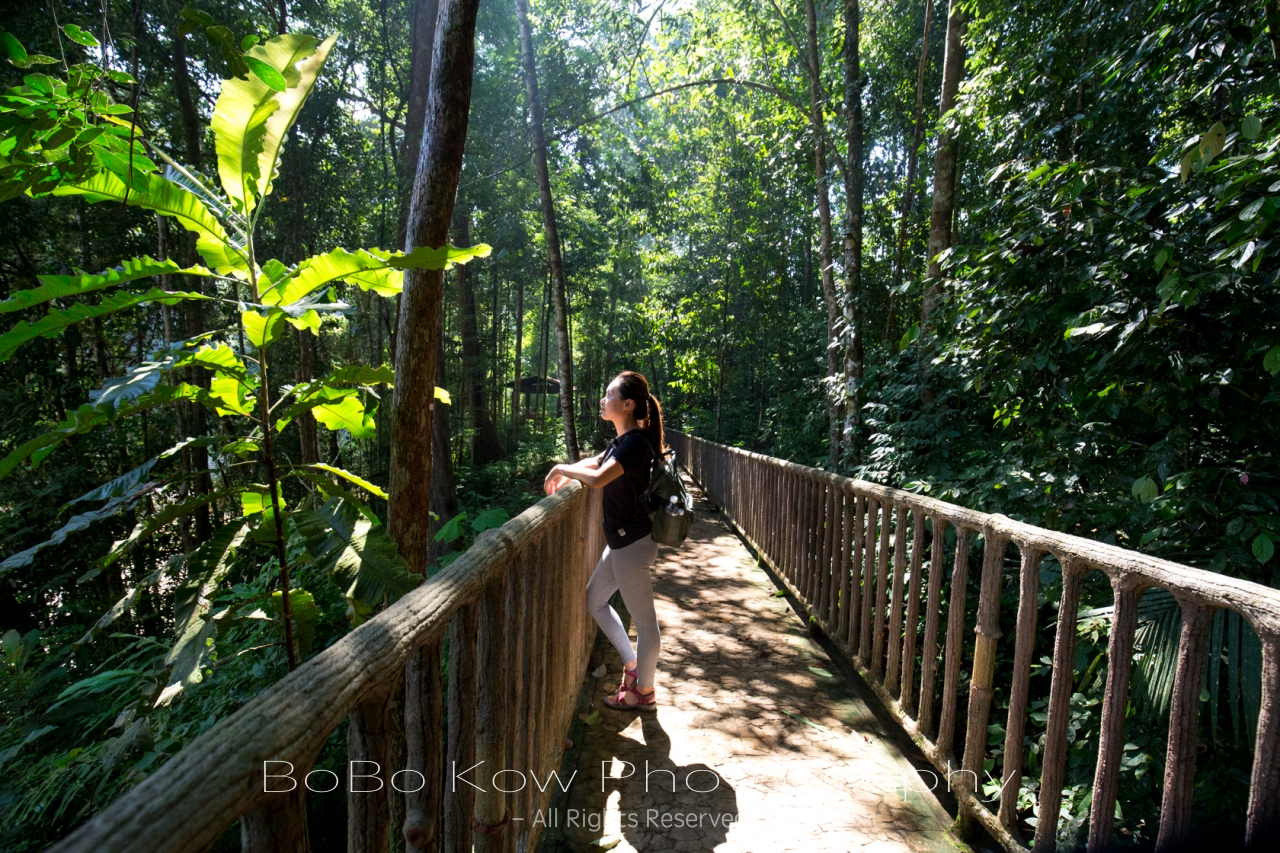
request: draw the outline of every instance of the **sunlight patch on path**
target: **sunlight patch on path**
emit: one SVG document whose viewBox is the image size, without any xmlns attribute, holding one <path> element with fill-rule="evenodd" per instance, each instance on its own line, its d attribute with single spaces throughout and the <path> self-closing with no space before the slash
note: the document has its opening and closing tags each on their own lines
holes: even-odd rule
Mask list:
<svg viewBox="0 0 1280 853">
<path fill-rule="evenodd" d="M 829 677 L 813 670 L 838 671 L 739 540 L 698 495 L 698 520 L 681 549 L 662 548 L 652 573 L 663 640 L 657 679 L 659 709 L 654 713 L 618 712 L 603 706 L 603 695 L 616 688 L 622 670 L 616 652 L 599 636 L 593 666 L 604 661 L 610 671 L 602 679 L 587 678 L 580 710 L 599 713 L 593 725 L 577 724 L 574 747 L 566 754 L 562 776 L 578 771 L 568 793 L 548 815 L 539 850 L 545 853 L 566 851 L 777 853 L 788 851 L 954 851 L 966 849 L 949 831 L 951 819 L 896 747 L 880 736 L 879 722 L 839 675 Z"/>
</svg>

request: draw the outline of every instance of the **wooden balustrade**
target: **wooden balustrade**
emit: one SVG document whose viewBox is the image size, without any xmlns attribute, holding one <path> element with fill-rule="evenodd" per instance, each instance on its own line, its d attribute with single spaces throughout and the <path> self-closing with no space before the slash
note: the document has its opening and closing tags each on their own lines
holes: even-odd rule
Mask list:
<svg viewBox="0 0 1280 853">
<path fill-rule="evenodd" d="M 1088 839 L 1090 851 L 1111 844 L 1138 604 L 1144 591 L 1159 587 L 1173 594 L 1181 607 L 1182 627 L 1169 725 L 1157 849 L 1172 849 L 1188 834 L 1195 779 L 1200 692 L 1213 613 L 1220 608 L 1247 620 L 1262 644 L 1262 683 L 1245 832 L 1247 844 L 1260 847 L 1280 830 L 1280 592 L 1259 585 L 920 496 L 668 431 L 680 461 L 861 675 L 946 781 L 960 804 L 962 824 L 979 823 L 1008 851 L 1023 851 L 1016 797 L 1024 772 L 1024 746 L 1036 636 L 1041 561 L 1050 554 L 1062 568 L 1062 580 L 1038 790 L 1038 815 L 1059 815 L 1066 770 L 1079 603 L 1086 574 L 1099 570 L 1110 579 L 1115 599 Z M 982 790 L 999 646 L 1013 640 L 1012 664 L 1003 664 L 1008 694 L 1001 796 L 995 812 Z M 1020 554 L 1016 613 L 1006 614 L 1016 638 L 1002 637 L 1000 608 L 1006 553 L 1011 546 Z M 967 600 L 970 542 L 981 536 L 983 553 L 976 611 Z M 1038 853 L 1055 850 L 1057 822 L 1041 819 L 1030 845 Z M 945 560 L 948 527 L 956 540 L 949 579 Z M 923 644 L 916 643 L 922 594 L 925 598 Z M 942 658 L 942 695 L 936 693 L 938 657 Z M 949 590 L 949 606 L 943 618 L 943 585 Z M 957 763 L 957 738 L 963 738 L 963 754 Z M 939 630 L 945 630 L 944 649 L 938 649 Z"/>
<path fill-rule="evenodd" d="M 604 547 L 600 495 L 574 482 L 502 526 L 479 535 L 474 545 L 438 574 L 301 666 L 192 742 L 157 771 L 50 849 L 59 853 L 158 853 L 206 850 L 239 819 L 244 851 L 308 851 L 304 781 L 334 729 L 348 718 L 349 777 L 377 773 L 378 779 L 353 777 L 361 791 L 348 793 L 348 850 L 384 853 L 392 832 L 403 833 L 406 851 L 471 851 L 511 853 L 534 849 L 541 826 L 534 815 L 548 806 L 557 784 L 547 776 L 557 770 L 596 631 L 585 602 L 585 584 Z M 396 734 L 402 735 L 408 757 L 405 768 L 389 768 Z M 289 765 L 297 787 L 285 793 L 286 779 L 265 780 L 265 761 L 274 775 Z M 392 796 L 403 797 L 404 825 L 391 827 Z M 441 681 L 442 644 L 448 633 L 448 683 Z M 453 760 L 460 776 L 482 789 L 449 784 Z M 332 785 L 328 775 L 314 787 Z"/>
</svg>

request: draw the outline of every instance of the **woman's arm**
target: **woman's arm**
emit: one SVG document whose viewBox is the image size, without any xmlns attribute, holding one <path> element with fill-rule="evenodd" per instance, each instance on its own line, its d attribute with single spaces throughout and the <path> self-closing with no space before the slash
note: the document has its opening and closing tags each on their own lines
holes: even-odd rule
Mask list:
<svg viewBox="0 0 1280 853">
<path fill-rule="evenodd" d="M 560 464 L 553 467 L 548 475 L 547 481 L 551 483 L 556 475 L 577 480 L 589 488 L 601 488 L 616 479 L 625 472 L 621 464 L 616 458 L 611 458 L 599 466 L 598 457 L 594 458 L 570 465 Z"/>
</svg>

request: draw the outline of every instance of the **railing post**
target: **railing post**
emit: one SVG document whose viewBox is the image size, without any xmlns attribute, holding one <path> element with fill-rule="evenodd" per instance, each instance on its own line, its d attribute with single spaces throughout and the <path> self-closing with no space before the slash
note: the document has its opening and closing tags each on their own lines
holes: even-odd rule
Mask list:
<svg viewBox="0 0 1280 853">
<path fill-rule="evenodd" d="M 914 684 L 920 602 L 924 545 L 924 514 L 919 510 L 912 509 L 913 527 L 908 604 L 906 615 L 905 636 L 903 642 L 900 700 L 905 712 L 912 716 L 916 716 L 916 706 Z"/>
<path fill-rule="evenodd" d="M 853 612 L 851 602 L 852 571 L 856 564 L 854 560 L 854 541 L 857 535 L 854 528 L 856 496 L 846 482 L 841 484 L 841 512 L 839 560 L 839 595 L 836 637 L 838 644 L 850 652 L 850 629 Z"/>
<path fill-rule="evenodd" d="M 511 816 L 506 803 L 507 795 L 497 786 L 514 787 L 506 781 L 507 776 L 493 777 L 509 767 L 506 762 L 507 715 L 506 678 L 506 583 L 494 581 L 485 589 L 480 601 L 478 647 L 477 659 L 482 678 L 477 679 L 476 756 L 488 784 L 483 784 L 475 799 L 473 828 L 477 831 L 474 840 L 476 853 L 501 853 L 504 848 L 505 835 Z"/>
<path fill-rule="evenodd" d="M 863 552 L 864 562 L 859 639 L 859 658 L 863 667 L 870 670 L 872 657 L 872 616 L 875 570 L 876 519 L 879 512 L 878 500 L 867 495 L 866 502 Z"/>
<path fill-rule="evenodd" d="M 939 754 L 949 762 L 954 755 L 955 718 L 964 627 L 968 569 L 968 543 L 970 531 L 966 528 L 955 525 L 957 537 L 951 587 L 951 597 L 948 614 L 945 648 L 943 695 L 938 734 L 936 741 Z"/>
<path fill-rule="evenodd" d="M 871 669 L 872 675 L 883 683 L 885 662 L 884 658 L 885 642 L 885 623 L 889 589 L 889 551 L 890 523 L 893 504 L 887 500 L 880 503 L 881 516 L 876 591 L 874 628 Z"/>
<path fill-rule="evenodd" d="M 824 551 L 820 567 L 820 579 L 818 601 L 818 618 L 828 636 L 834 634 L 834 611 L 837 567 L 839 563 L 839 537 L 837 532 L 840 515 L 839 507 L 841 492 L 837 483 L 832 479 L 827 482 L 825 491 L 827 508 L 825 519 Z"/>
<path fill-rule="evenodd" d="M 310 853 L 310 848 L 306 817 L 306 786 L 295 779 L 295 788 L 289 792 L 269 793 L 261 805 L 243 814 L 240 819 L 242 853 Z M 305 777 L 305 773 L 299 773 L 295 775 Z"/>
<path fill-rule="evenodd" d="M 922 652 L 921 685 L 918 700 L 918 722 L 921 732 L 927 735 L 931 733 L 934 718 L 935 686 L 938 658 L 937 636 L 940 616 L 942 582 L 945 575 L 945 534 L 947 523 L 940 514 L 930 517 L 930 571 L 926 607 L 926 618 Z"/>
<path fill-rule="evenodd" d="M 1061 558 L 1063 590 L 1057 620 L 1050 691 L 1039 797 L 1039 820 L 1036 827 L 1033 849 L 1034 853 L 1052 853 L 1056 846 L 1056 834 L 1068 747 L 1066 735 L 1070 714 L 1070 696 L 1073 691 L 1075 672 L 1076 623 L 1082 584 L 1087 567 L 1072 558 Z"/>
<path fill-rule="evenodd" d="M 348 789 L 348 853 L 384 853 L 388 846 L 390 826 L 389 800 L 391 788 L 381 774 L 388 770 L 390 762 L 390 747 L 388 719 L 392 685 L 387 685 L 360 702 L 350 713 L 348 731 L 348 778 L 352 784 Z M 373 778 L 361 779 L 365 774 Z"/>
<path fill-rule="evenodd" d="M 1137 607 L 1140 591 L 1138 578 L 1132 575 L 1122 575 L 1112 579 L 1114 594 L 1114 616 L 1108 643 L 1107 672 L 1101 721 L 1098 756 L 1095 771 L 1094 793 L 1091 805 L 1088 851 L 1100 851 L 1111 846 L 1120 764 L 1124 741 L 1123 735 L 1125 712 L 1137 621 Z M 1022 629 L 1019 625 L 1020 642 Z"/>
<path fill-rule="evenodd" d="M 847 645 L 851 657 L 860 658 L 861 620 L 862 579 L 863 529 L 866 512 L 866 497 L 850 492 L 854 502 L 853 528 L 849 531 L 850 548 L 850 564 L 848 570 L 850 578 L 849 610 L 847 632 Z"/>
<path fill-rule="evenodd" d="M 405 821 L 403 829 L 407 853 L 438 850 L 442 839 L 442 802 L 444 771 L 443 734 L 443 695 L 441 641 L 436 639 L 413 651 L 405 671 L 405 695 L 406 769 L 422 774 L 422 779 L 405 784 Z"/>
<path fill-rule="evenodd" d="M 1212 610 L 1189 601 L 1181 600 L 1182 624 L 1170 717 L 1159 830 L 1156 845 L 1158 851 L 1177 847 L 1185 838 L 1190 823 L 1198 739 L 1199 700 L 1207 651 L 1208 633 L 1212 617 Z"/>
<path fill-rule="evenodd" d="M 1261 706 L 1257 726 L 1246 830 L 1246 843 L 1250 849 L 1260 850 L 1267 849 L 1266 845 L 1280 840 L 1280 638 L 1259 633 L 1262 644 L 1261 679 Z"/>
<path fill-rule="evenodd" d="M 467 776 L 468 769 L 476 763 L 476 732 L 474 724 L 476 703 L 475 657 L 476 653 L 477 605 L 473 602 L 464 605 L 455 613 L 449 627 L 448 712 L 448 739 L 444 797 L 444 853 L 471 853 L 475 787 L 463 781 L 455 781 L 455 776 Z"/>
<path fill-rule="evenodd" d="M 987 743 L 987 726 L 994 693 L 993 687 L 997 641 L 1002 635 L 999 626 L 999 602 L 1002 583 L 1004 554 L 1009 541 L 1007 536 L 989 524 L 984 527 L 984 555 L 976 626 L 974 655 L 970 683 L 965 746 L 961 780 L 966 787 L 974 780 L 971 794 L 978 790 L 977 781 L 982 773 Z M 976 828 L 976 817 L 963 808 L 961 814 L 961 832 L 970 835 Z"/>
<path fill-rule="evenodd" d="M 904 590 L 906 563 L 906 532 L 907 528 L 905 504 L 898 502 L 894 504 L 895 524 L 893 555 L 893 573 L 889 624 L 888 631 L 888 660 L 885 681 L 885 689 L 891 695 L 900 692 L 902 625 L 904 606 Z"/>
</svg>

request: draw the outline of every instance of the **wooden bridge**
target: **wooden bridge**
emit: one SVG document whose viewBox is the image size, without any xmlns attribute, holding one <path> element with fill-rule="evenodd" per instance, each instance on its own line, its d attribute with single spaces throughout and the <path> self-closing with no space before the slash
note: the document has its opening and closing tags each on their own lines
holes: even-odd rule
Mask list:
<svg viewBox="0 0 1280 853">
<path fill-rule="evenodd" d="M 864 786 L 841 784 L 874 773 L 948 780 L 960 838 L 982 829 L 1007 851 L 1055 849 L 1057 821 L 1041 819 L 1027 838 L 1017 796 L 987 797 L 977 781 L 986 776 L 989 723 L 1003 723 L 1005 734 L 999 781 L 1002 792 L 1021 789 L 1027 713 L 1033 699 L 1046 699 L 1045 747 L 1038 763 L 1037 814 L 1058 815 L 1064 786 L 1079 600 L 1086 573 L 1105 572 L 1116 595 L 1088 835 L 1092 851 L 1111 842 L 1138 600 L 1151 587 L 1174 594 L 1182 613 L 1157 847 L 1170 849 L 1190 833 L 1201 685 L 1213 612 L 1221 608 L 1239 614 L 1262 642 L 1262 684 L 1245 834 L 1252 845 L 1272 838 L 1280 819 L 1280 591 L 941 502 L 674 433 L 668 435 L 693 479 L 723 514 L 695 528 L 688 555 L 665 551 L 655 572 L 665 644 L 658 684 L 666 704 L 649 720 L 590 709 L 608 683 L 589 675 L 596 629 L 585 609 L 585 582 L 602 549 L 599 495 L 572 484 L 478 541 L 444 571 L 316 656 L 195 740 L 156 772 L 51 849 L 59 851 L 207 851 L 238 823 L 243 851 L 310 851 L 303 784 L 264 777 L 264 767 L 301 783 L 333 731 L 346 719 L 351 774 L 383 769 L 380 789 L 348 794 L 348 851 L 530 851 L 543 848 L 765 851 L 847 849 L 822 843 L 850 832 L 877 849 L 942 849 L 956 844 L 941 804 L 923 783 L 868 799 Z M 621 821 L 618 786 L 635 758 L 688 780 L 699 769 L 731 782 L 722 789 L 689 793 L 698 814 L 731 814 L 733 823 L 631 831 Z M 1040 564 L 1046 554 L 1057 558 L 1063 579 L 1048 696 L 1030 696 Z M 1011 547 L 1021 556 L 1014 638 L 999 630 L 1003 565 Z M 578 806 L 603 818 L 583 834 L 545 819 Z M 802 628 L 767 589 L 758 558 L 809 624 Z M 983 539 L 977 607 L 967 597 L 970 545 Z M 573 769 L 596 765 L 600 788 L 557 787 Z M 765 770 L 734 764 L 735 750 L 783 755 Z M 750 661 L 768 654 L 786 662 L 763 682 Z M 1008 711 L 993 715 L 995 685 L 1008 685 Z M 721 593 L 699 598 L 699 573 Z M 769 785 L 769 773 L 801 781 L 801 785 Z M 996 656 L 1000 641 L 1013 645 L 1012 659 Z M 728 523 L 755 553 L 731 539 Z M 947 528 L 956 542 L 948 559 Z"/>
</svg>

